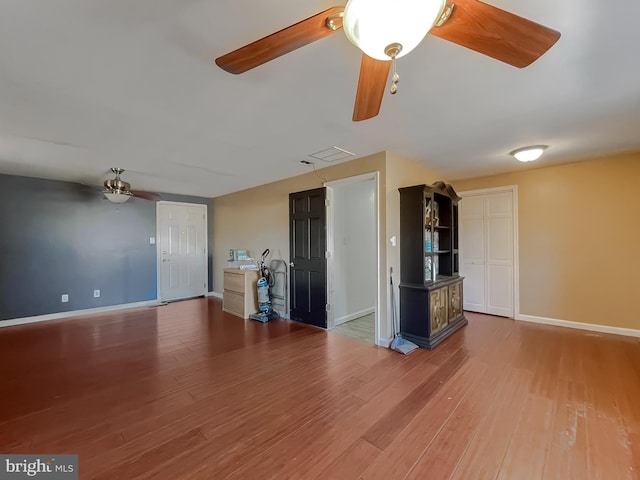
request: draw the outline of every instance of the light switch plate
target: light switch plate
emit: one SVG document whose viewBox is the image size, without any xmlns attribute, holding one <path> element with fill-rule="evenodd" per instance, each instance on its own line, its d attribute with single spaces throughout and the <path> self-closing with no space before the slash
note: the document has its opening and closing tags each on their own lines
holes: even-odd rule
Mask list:
<svg viewBox="0 0 640 480">
<path fill-rule="evenodd" d="M 149 244 L 151 244 L 152 245 L 156 243 L 156 241 L 155 237 L 151 236 L 149 239 Z"/>
</svg>

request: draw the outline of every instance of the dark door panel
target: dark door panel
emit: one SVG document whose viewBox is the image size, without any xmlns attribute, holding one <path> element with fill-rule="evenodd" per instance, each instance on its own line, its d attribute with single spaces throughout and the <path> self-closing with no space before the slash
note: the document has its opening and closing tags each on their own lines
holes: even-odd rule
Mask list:
<svg viewBox="0 0 640 480">
<path fill-rule="evenodd" d="M 326 191 L 324 187 L 307 191 L 290 194 L 290 259 L 292 264 L 290 268 L 291 288 L 291 295 L 290 302 L 291 308 L 290 317 L 295 320 L 325 328 L 327 327 L 326 310 L 326 260 L 325 256 L 326 246 L 326 214 L 325 205 Z"/>
</svg>

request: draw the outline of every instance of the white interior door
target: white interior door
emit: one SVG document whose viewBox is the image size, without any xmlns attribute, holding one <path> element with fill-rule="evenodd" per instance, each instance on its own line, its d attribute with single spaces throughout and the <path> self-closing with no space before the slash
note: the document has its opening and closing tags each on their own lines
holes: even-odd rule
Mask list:
<svg viewBox="0 0 640 480">
<path fill-rule="evenodd" d="M 514 269 L 513 252 L 513 205 L 511 193 L 489 194 L 485 199 L 485 216 L 487 263 L 486 261 L 487 313 L 495 315 L 514 317 L 514 290 L 513 273 Z"/>
<path fill-rule="evenodd" d="M 170 202 L 158 202 L 157 218 L 158 226 L 159 278 L 159 296 L 162 301 L 168 301 L 193 297 L 204 295 L 207 290 L 207 268 L 206 205 L 201 205 Z"/>
<path fill-rule="evenodd" d="M 465 197 L 461 204 L 461 258 L 462 262 L 461 273 L 465 278 L 464 283 L 464 310 L 487 313 L 486 290 L 485 232 L 484 221 L 484 198 L 480 196 Z"/>
<path fill-rule="evenodd" d="M 462 265 L 461 272 L 465 277 L 465 294 L 464 309 L 484 313 L 509 317 L 514 317 L 515 310 L 514 255 L 514 229 L 513 192 L 509 192 L 466 195 L 461 203 L 461 216 L 462 220 L 461 233 L 462 249 L 461 247 Z"/>
</svg>

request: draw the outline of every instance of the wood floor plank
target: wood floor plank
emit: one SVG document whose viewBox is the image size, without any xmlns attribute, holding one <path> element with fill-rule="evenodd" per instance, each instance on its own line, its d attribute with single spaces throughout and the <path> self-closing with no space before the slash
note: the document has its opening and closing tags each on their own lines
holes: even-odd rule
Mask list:
<svg viewBox="0 0 640 480">
<path fill-rule="evenodd" d="M 431 365 L 425 366 L 425 355 L 420 355 L 408 356 L 398 355 L 393 357 L 383 359 L 356 377 L 361 381 L 361 385 L 353 391 L 354 395 L 365 400 L 369 400 L 389 386 L 389 378 L 394 379 L 405 372 L 414 368 L 418 365 L 423 369 L 426 377 L 435 371 L 436 367 Z"/>
<path fill-rule="evenodd" d="M 410 480 L 416 480 L 430 477 L 435 478 L 451 478 L 465 452 L 469 447 L 472 440 L 478 433 L 483 421 L 491 410 L 491 405 L 498 398 L 503 398 L 505 394 L 511 393 L 507 382 L 509 378 L 491 371 L 485 371 L 474 386 L 456 407 L 452 414 L 414 465 L 405 479 Z"/>
<path fill-rule="evenodd" d="M 547 398 L 530 394 L 526 399 L 510 441 L 497 478 L 499 480 L 510 480 L 516 478 L 524 480 L 536 480 L 542 478 L 544 471 L 544 464 L 549 450 L 551 426 L 553 411 L 553 401 Z"/>
<path fill-rule="evenodd" d="M 500 478 L 584 479 L 633 479 L 640 473 L 640 345 L 637 339 L 518 322 L 469 312 L 469 325 L 454 334 L 433 351 L 420 350 L 406 356 L 291 321 L 249 322 L 222 312 L 219 299 L 205 298 L 148 308 L 0 329 L 0 453 L 78 453 L 82 479 L 164 480 L 185 479 L 383 479 L 484 480 Z"/>
<path fill-rule="evenodd" d="M 464 350 L 459 349 L 451 357 L 449 361 L 443 365 L 430 377 L 421 384 L 391 411 L 381 419 L 364 434 L 363 438 L 379 448 L 383 451 L 425 405 L 428 401 L 468 360 L 468 356 Z"/>
<path fill-rule="evenodd" d="M 171 462 L 174 457 L 184 451 L 187 451 L 207 441 L 198 429 L 194 429 L 182 435 L 177 436 L 168 441 L 124 462 L 114 465 L 104 470 L 99 475 L 95 475 L 94 471 L 84 463 L 81 470 L 83 476 L 97 480 L 110 480 L 118 478 L 135 478 L 148 472 L 150 464 L 156 468 L 167 463 Z"/>
<path fill-rule="evenodd" d="M 640 422 L 634 422 L 629 425 L 628 438 L 628 447 L 631 453 L 631 461 L 630 472 L 637 477 L 640 477 Z"/>
<path fill-rule="evenodd" d="M 630 436 L 632 422 L 625 422 L 618 405 L 620 398 L 620 380 L 613 369 L 618 365 L 617 352 L 609 347 L 614 345 L 613 339 L 592 335 L 589 339 L 589 350 L 585 362 L 588 380 L 585 386 L 586 398 L 585 423 L 587 433 L 588 473 L 591 478 L 609 478 L 632 479 L 637 475 L 633 472 L 634 454 L 631 448 L 633 440 Z"/>
<path fill-rule="evenodd" d="M 565 381 L 559 381 L 558 389 L 557 406 L 552 425 L 552 434 L 551 441 L 544 467 L 545 478 L 589 478 L 588 469 L 587 435 L 585 418 L 586 414 L 586 394 L 584 385 Z"/>
<path fill-rule="evenodd" d="M 380 450 L 376 447 L 365 440 L 359 438 L 324 470 L 316 477 L 316 480 L 335 480 L 358 479 L 375 458 L 380 454 Z"/>
<path fill-rule="evenodd" d="M 482 375 L 486 370 L 486 366 L 480 362 L 470 361 L 463 365 L 443 388 L 439 389 L 410 422 L 393 440 L 363 474 L 362 478 L 368 480 L 381 480 L 405 477 L 431 443 L 446 422 L 451 416 L 461 401 L 465 398 Z"/>
<path fill-rule="evenodd" d="M 465 480 L 473 478 L 475 480 L 494 480 L 497 476 L 503 461 L 506 451 L 529 391 L 533 375 L 532 373 L 524 370 L 507 367 L 501 370 L 504 381 L 504 387 L 500 394 L 495 396 L 493 404 L 486 410 L 484 419 L 480 425 L 476 434 L 470 440 L 466 450 L 460 459 L 450 478 L 454 480 Z"/>
</svg>

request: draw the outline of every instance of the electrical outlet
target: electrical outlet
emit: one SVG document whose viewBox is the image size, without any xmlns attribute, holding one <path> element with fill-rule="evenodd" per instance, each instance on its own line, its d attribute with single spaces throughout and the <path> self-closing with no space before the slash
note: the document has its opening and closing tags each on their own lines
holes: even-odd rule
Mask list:
<svg viewBox="0 0 640 480">
<path fill-rule="evenodd" d="M 66 303 L 69 302 L 69 295 L 67 294 L 62 294 L 61 297 L 61 301 L 62 303 Z"/>
<path fill-rule="evenodd" d="M 95 289 L 93 292 L 93 297 L 95 298 L 99 298 L 100 296 L 100 291 L 99 289 Z"/>
</svg>

